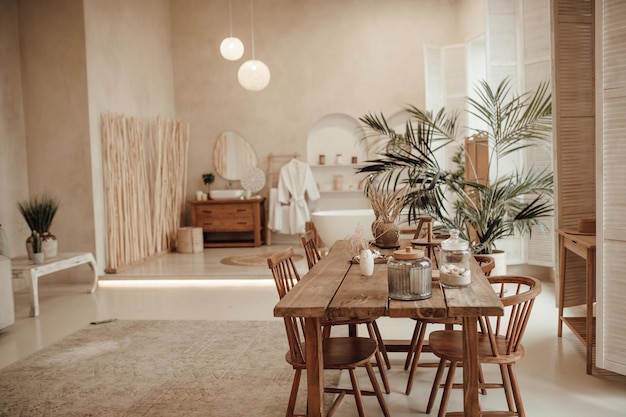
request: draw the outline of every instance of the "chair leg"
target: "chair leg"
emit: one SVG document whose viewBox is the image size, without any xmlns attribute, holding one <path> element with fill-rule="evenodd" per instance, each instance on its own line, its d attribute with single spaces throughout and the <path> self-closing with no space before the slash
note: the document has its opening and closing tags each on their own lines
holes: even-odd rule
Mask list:
<svg viewBox="0 0 626 417">
<path fill-rule="evenodd" d="M 442 395 L 438 417 L 445 417 L 448 403 L 451 391 L 453 386 L 455 371 L 457 366 L 457 362 L 451 362 L 449 368 L 443 393 Z"/>
<path fill-rule="evenodd" d="M 418 320 L 416 320 L 416 322 L 410 345 L 405 362 L 404 366 L 404 370 L 408 370 L 410 365 L 412 361 L 413 356 L 415 352 L 415 345 L 416 347 L 419 332 L 422 322 Z"/>
<path fill-rule="evenodd" d="M 349 373 L 353 389 L 353 393 L 359 416 L 360 417 L 366 417 L 365 411 L 363 405 L 361 392 L 359 387 L 357 378 L 356 373 L 354 368 L 349 369 Z"/>
<path fill-rule="evenodd" d="M 382 356 L 384 359 L 387 369 L 391 369 L 391 366 L 385 344 L 378 327 L 376 321 L 372 321 L 372 325 L 375 335 L 375 339 L 377 342 L 379 346 L 379 351 L 381 352 Z"/>
<path fill-rule="evenodd" d="M 331 334 L 331 330 L 332 326 L 330 325 L 326 325 L 328 326 L 323 326 L 322 331 L 322 337 L 325 338 L 329 338 Z"/>
<path fill-rule="evenodd" d="M 375 356 L 376 364 L 379 370 L 385 391 L 388 395 L 390 392 L 390 388 L 386 372 L 385 365 L 382 358 L 380 351 L 380 347 L 376 350 Z M 376 340 L 376 334 L 374 330 L 374 326 L 370 323 L 366 325 L 370 338 Z M 382 344 L 377 341 L 378 345 Z"/>
<path fill-rule="evenodd" d="M 441 381 L 444 369 L 446 368 L 447 360 L 441 359 L 434 379 L 426 411 L 427 415 L 431 412 Z"/>
<path fill-rule="evenodd" d="M 371 363 L 366 363 L 365 367 L 366 367 L 367 372 L 381 409 L 385 417 L 390 417 L 390 414 L 381 390 L 377 380 L 376 379 L 373 368 Z"/>
<path fill-rule="evenodd" d="M 427 324 L 423 322 L 417 322 L 420 323 L 419 328 L 418 336 L 416 342 L 415 347 L 413 347 L 414 351 L 412 358 L 407 385 L 405 393 L 408 396 L 411 392 L 413 383 L 416 371 L 419 364 L 419 361 L 424 342 L 426 331 Z M 416 325 L 417 330 L 418 325 Z"/>
<path fill-rule="evenodd" d="M 298 391 L 301 378 L 302 370 L 300 369 L 295 369 L 294 377 L 286 414 L 286 417 L 294 417 L 295 406 L 296 404 Z"/>
<path fill-rule="evenodd" d="M 485 383 L 484 375 L 483 371 L 482 364 L 479 363 L 478 369 L 479 373 L 479 385 Z M 480 389 L 480 394 L 485 395 L 487 395 L 487 391 L 484 387 Z"/>
<path fill-rule="evenodd" d="M 505 395 L 509 411 L 514 411 L 514 401 L 512 391 L 511 382 L 509 376 L 508 366 L 503 363 L 500 367 L 500 371 Z"/>
<path fill-rule="evenodd" d="M 526 416 L 524 408 L 520 390 L 519 391 L 519 386 L 515 372 L 514 365 L 515 364 L 511 364 L 507 366 L 507 367 L 512 389 L 512 393 L 515 400 L 516 407 L 519 417 L 524 417 Z"/>
<path fill-rule="evenodd" d="M 385 391 L 388 395 L 390 392 L 390 387 L 387 376 L 385 366 L 383 360 L 379 351 L 377 350 L 375 354 L 376 356 L 376 363 L 379 370 Z"/>
</svg>

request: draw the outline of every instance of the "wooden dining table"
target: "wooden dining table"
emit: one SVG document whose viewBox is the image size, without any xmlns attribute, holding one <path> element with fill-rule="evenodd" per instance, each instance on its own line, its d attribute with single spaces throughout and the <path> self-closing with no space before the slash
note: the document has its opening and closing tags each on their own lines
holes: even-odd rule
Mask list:
<svg viewBox="0 0 626 417">
<path fill-rule="evenodd" d="M 291 291 L 276 304 L 274 311 L 275 317 L 303 317 L 305 324 L 305 341 L 307 377 L 307 415 L 311 417 L 325 417 L 324 394 L 324 368 L 323 361 L 321 320 L 337 318 L 361 318 L 385 316 L 403 318 L 436 318 L 455 317 L 462 318 L 464 341 L 463 389 L 464 393 L 464 416 L 469 417 L 480 416 L 478 397 L 479 364 L 477 358 L 478 316 L 500 316 L 504 314 L 504 306 L 482 272 L 478 263 L 472 261 L 472 280 L 469 286 L 462 288 L 442 288 L 437 280 L 433 281 L 432 297 L 426 300 L 412 301 L 391 300 L 388 296 L 387 263 L 376 263 L 373 276 L 361 276 L 358 265 L 351 263 L 348 242 L 340 240 L 335 243 L 327 255 L 315 265 L 309 271 Z M 392 251 L 381 251 L 385 255 L 390 255 Z"/>
</svg>

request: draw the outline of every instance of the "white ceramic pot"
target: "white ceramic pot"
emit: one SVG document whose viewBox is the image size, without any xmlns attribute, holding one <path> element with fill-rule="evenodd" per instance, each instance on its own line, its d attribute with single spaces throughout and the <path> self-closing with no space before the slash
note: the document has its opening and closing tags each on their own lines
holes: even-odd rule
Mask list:
<svg viewBox="0 0 626 417">
<path fill-rule="evenodd" d="M 487 255 L 493 257 L 495 266 L 490 275 L 492 276 L 501 275 L 507 275 L 507 261 L 506 252 L 503 250 L 494 250 L 491 254 Z"/>
<path fill-rule="evenodd" d="M 33 253 L 32 256 L 33 263 L 37 265 L 40 265 L 44 263 L 45 256 L 43 252 L 38 252 L 40 253 Z"/>
</svg>

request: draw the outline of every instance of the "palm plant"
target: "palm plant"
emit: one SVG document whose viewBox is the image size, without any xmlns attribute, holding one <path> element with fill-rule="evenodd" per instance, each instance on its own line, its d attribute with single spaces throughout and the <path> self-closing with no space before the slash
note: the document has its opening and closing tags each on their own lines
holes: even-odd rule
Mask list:
<svg viewBox="0 0 626 417">
<path fill-rule="evenodd" d="M 531 234 L 534 226 L 545 227 L 541 220 L 552 213 L 553 174 L 546 170 L 537 170 L 532 166 L 504 174 L 500 172 L 499 163 L 505 156 L 530 146 L 536 146 L 548 139 L 551 128 L 551 97 L 546 83 L 541 83 L 534 92 L 518 95 L 512 94 L 509 81 L 504 79 L 494 91 L 484 80 L 475 89 L 477 98 L 468 98 L 468 111 L 486 127 L 469 129 L 477 134 L 488 138 L 489 148 L 488 169 L 493 180 L 487 184 L 463 178 L 462 170 L 476 170 L 474 166 L 462 166 L 463 157 L 456 160 L 462 165 L 453 171 L 442 169 L 434 153 L 443 147 L 457 145 L 458 113 L 447 113 L 444 108 L 435 114 L 410 106 L 406 107 L 409 117 L 402 134 L 389 127 L 383 115 L 368 114 L 359 119 L 381 140 L 376 142 L 379 158 L 359 170 L 374 176 L 379 187 L 394 189 L 406 187 L 407 191 L 403 206 L 408 209 L 409 221 L 414 222 L 420 214 L 426 213 L 448 229 L 459 229 L 463 238 L 470 241 L 474 253 L 492 253 L 496 240 L 512 235 L 516 232 Z"/>
</svg>

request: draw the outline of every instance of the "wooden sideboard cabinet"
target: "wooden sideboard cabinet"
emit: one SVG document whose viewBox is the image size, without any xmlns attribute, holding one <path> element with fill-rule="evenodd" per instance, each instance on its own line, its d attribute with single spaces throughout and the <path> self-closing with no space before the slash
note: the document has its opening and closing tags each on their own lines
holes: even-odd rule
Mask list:
<svg viewBox="0 0 626 417">
<path fill-rule="evenodd" d="M 265 241 L 265 198 L 253 198 L 249 199 L 227 199 L 200 201 L 190 201 L 191 207 L 191 221 L 193 227 L 201 227 L 203 231 L 204 247 L 216 247 L 261 246 Z"/>
</svg>

